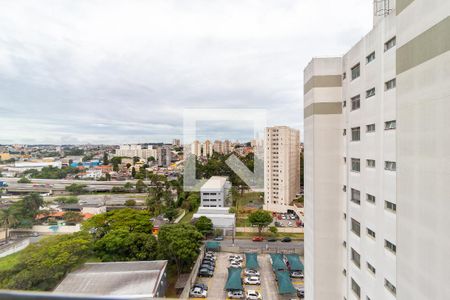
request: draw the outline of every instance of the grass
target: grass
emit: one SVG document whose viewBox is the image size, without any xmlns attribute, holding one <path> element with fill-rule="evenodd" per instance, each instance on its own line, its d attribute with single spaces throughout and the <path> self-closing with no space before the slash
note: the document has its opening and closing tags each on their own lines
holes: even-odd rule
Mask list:
<svg viewBox="0 0 450 300">
<path fill-rule="evenodd" d="M 179 223 L 190 223 L 191 219 L 192 219 L 193 215 L 195 212 L 188 212 L 190 211 L 186 212 L 185 216 L 181 219 Z"/>
<path fill-rule="evenodd" d="M 262 232 L 261 235 L 262 236 L 266 238 L 271 237 L 281 238 L 286 237 L 290 237 L 291 239 L 298 240 L 304 240 L 304 233 L 280 233 L 280 232 L 275 235 L 272 234 L 268 232 Z M 256 232 L 236 232 L 236 238 L 251 238 L 258 235 L 258 233 Z"/>
<path fill-rule="evenodd" d="M 16 252 L 16 253 L 0 258 L 0 271 L 2 271 L 10 269 L 16 264 L 20 261 L 20 252 Z"/>
<path fill-rule="evenodd" d="M 235 196 L 236 200 L 236 204 L 237 203 L 239 208 L 241 208 L 245 207 L 250 203 L 254 204 L 258 204 L 262 205 L 263 203 L 263 199 L 260 198 L 261 193 L 257 192 L 247 192 L 249 193 L 244 193 L 242 196 L 239 194 Z"/>
</svg>

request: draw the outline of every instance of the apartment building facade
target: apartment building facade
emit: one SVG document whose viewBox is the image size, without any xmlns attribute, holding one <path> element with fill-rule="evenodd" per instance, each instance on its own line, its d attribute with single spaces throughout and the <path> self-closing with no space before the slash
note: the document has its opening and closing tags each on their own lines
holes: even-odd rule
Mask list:
<svg viewBox="0 0 450 300">
<path fill-rule="evenodd" d="M 125 144 L 127 145 L 121 145 L 120 148 L 115 150 L 115 156 L 130 157 L 138 157 L 146 160 L 150 157 L 154 157 L 156 160 L 157 156 L 157 149 L 153 149 L 150 145 L 149 148 L 144 148 L 143 149 L 141 145 Z"/>
<path fill-rule="evenodd" d="M 300 135 L 299 130 L 293 129 L 286 126 L 267 127 L 265 131 L 264 154 L 264 209 L 269 211 L 286 212 L 300 190 L 300 154 L 299 150 L 300 140 Z"/>
<path fill-rule="evenodd" d="M 448 166 L 450 159 L 445 153 L 450 145 L 449 129 L 450 95 L 449 91 L 450 65 L 450 23 L 449 18 L 450 2 L 442 0 L 374 1 L 374 25 L 372 30 L 342 57 L 313 59 L 304 71 L 305 183 L 305 289 L 307 299 L 449 299 L 450 291 L 443 272 L 450 267 L 450 261 L 445 254 L 450 248 L 450 243 L 446 229 L 450 223 L 444 215 L 450 208 L 449 202 L 442 202 L 450 195 Z"/>
</svg>

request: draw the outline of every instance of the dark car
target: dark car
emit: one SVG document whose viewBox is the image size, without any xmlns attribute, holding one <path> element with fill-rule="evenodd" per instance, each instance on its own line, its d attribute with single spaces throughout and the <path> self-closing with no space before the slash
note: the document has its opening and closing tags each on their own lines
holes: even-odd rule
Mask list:
<svg viewBox="0 0 450 300">
<path fill-rule="evenodd" d="M 194 284 L 193 288 L 198 287 L 202 289 L 207 291 L 208 290 L 208 286 L 205 284 L 201 283 L 198 283 Z"/>
<path fill-rule="evenodd" d="M 202 264 L 212 266 L 210 267 L 215 267 L 215 263 L 211 261 L 205 260 L 204 261 L 203 259 Z"/>
<path fill-rule="evenodd" d="M 212 266 L 208 264 L 203 264 L 199 267 L 202 269 L 207 269 L 211 271 L 214 271 L 215 267 Z"/>
<path fill-rule="evenodd" d="M 290 242 L 293 240 L 289 237 L 285 237 L 280 241 L 283 242 Z"/>
<path fill-rule="evenodd" d="M 271 237 L 267 238 L 267 241 L 270 242 L 276 242 L 277 240 L 278 239 L 274 237 Z"/>
<path fill-rule="evenodd" d="M 211 277 L 213 276 L 213 272 L 205 268 L 200 268 L 198 275 L 200 277 Z"/>
</svg>

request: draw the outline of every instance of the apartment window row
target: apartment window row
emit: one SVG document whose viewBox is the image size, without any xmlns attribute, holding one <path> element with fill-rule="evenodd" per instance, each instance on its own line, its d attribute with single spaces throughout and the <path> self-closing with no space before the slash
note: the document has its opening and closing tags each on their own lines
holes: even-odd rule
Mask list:
<svg viewBox="0 0 450 300">
<path fill-rule="evenodd" d="M 355 265 L 359 268 L 360 268 L 360 254 L 352 248 L 351 249 L 351 259 Z"/>
<path fill-rule="evenodd" d="M 352 132 L 352 137 L 351 141 L 360 141 L 360 127 L 353 127 L 355 128 L 351 128 Z M 396 120 L 392 120 L 390 121 L 386 121 L 385 124 L 385 130 L 391 130 L 396 129 Z M 377 124 L 374 123 L 366 125 L 366 133 L 371 133 L 376 131 L 376 125 Z M 346 129 L 343 129 L 343 134 L 345 137 L 346 133 Z"/>
<path fill-rule="evenodd" d="M 351 231 L 359 237 L 360 237 L 360 222 L 359 222 L 352 218 L 351 221 Z"/>
<path fill-rule="evenodd" d="M 390 251 L 395 254 L 396 252 L 396 245 L 391 242 L 387 240 L 385 240 L 385 248 L 389 250 Z"/>
<path fill-rule="evenodd" d="M 396 204 L 385 200 L 385 209 L 395 213 L 396 211 Z"/>
</svg>

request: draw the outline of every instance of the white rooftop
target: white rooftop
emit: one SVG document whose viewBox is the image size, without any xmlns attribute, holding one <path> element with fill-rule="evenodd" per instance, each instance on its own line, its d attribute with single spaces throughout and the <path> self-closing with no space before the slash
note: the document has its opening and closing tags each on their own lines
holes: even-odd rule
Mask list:
<svg viewBox="0 0 450 300">
<path fill-rule="evenodd" d="M 227 177 L 221 176 L 213 176 L 201 187 L 201 191 L 206 190 L 206 191 L 215 190 L 221 190 L 224 186 L 227 180 Z"/>
</svg>

